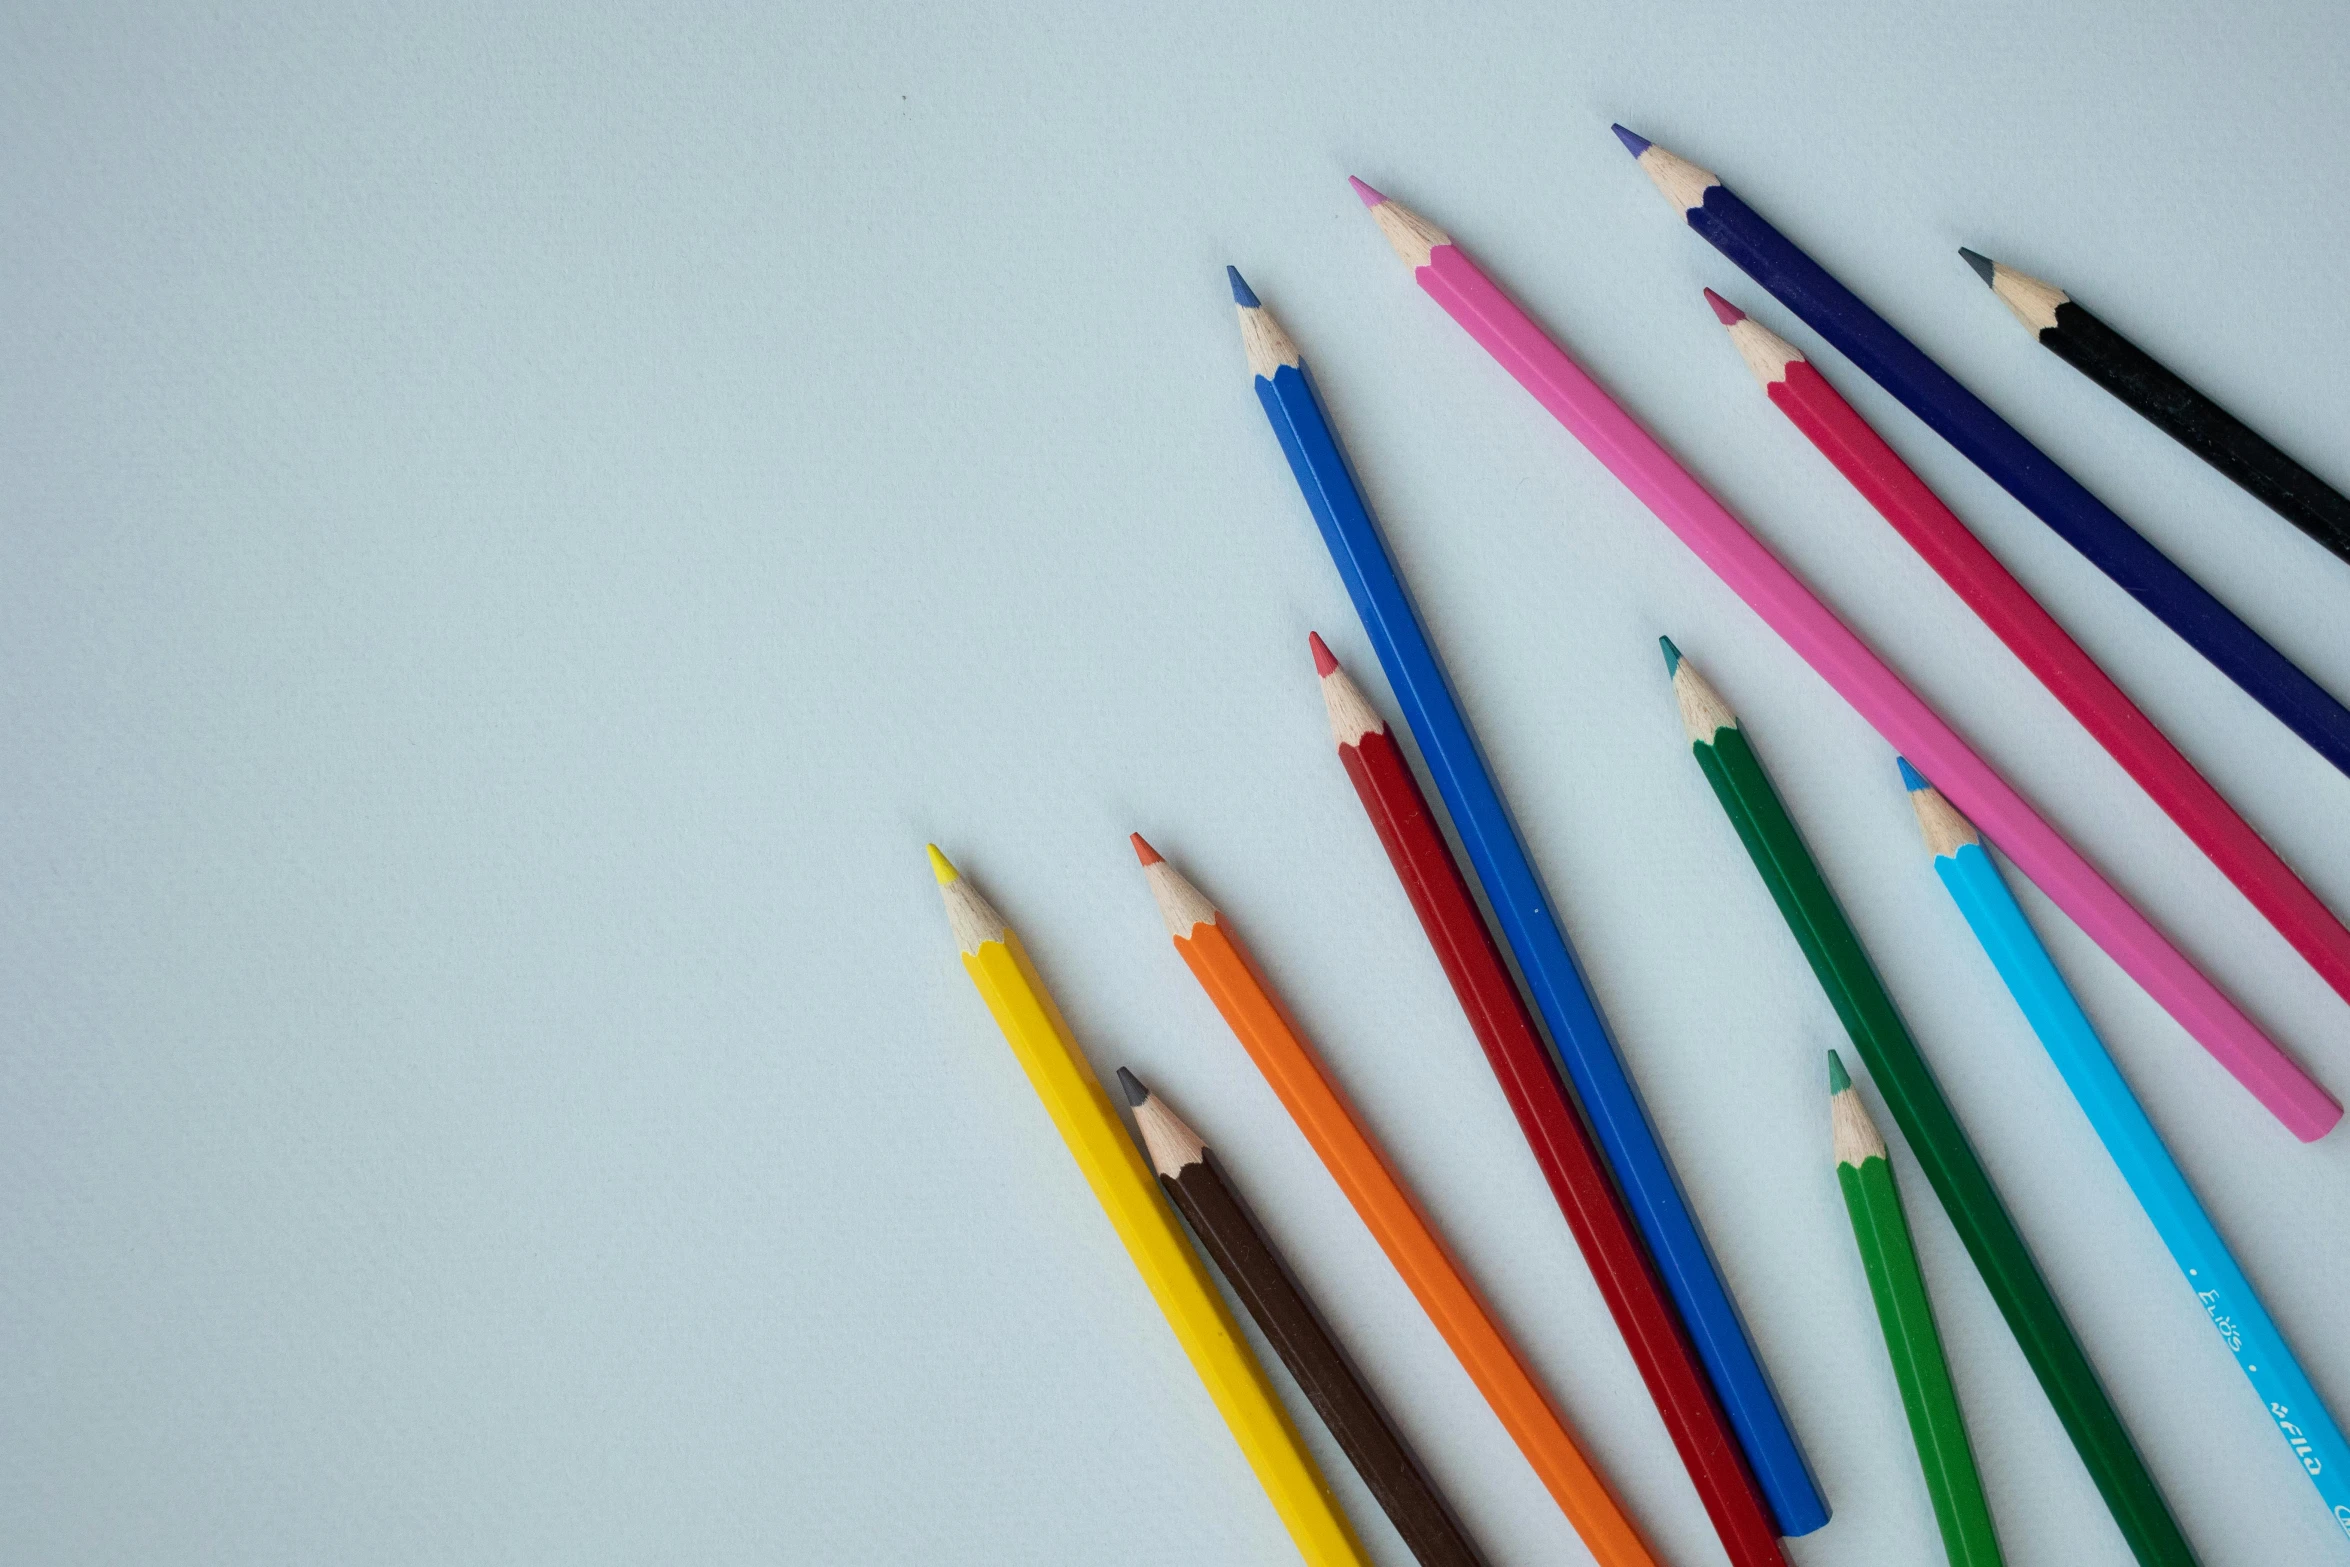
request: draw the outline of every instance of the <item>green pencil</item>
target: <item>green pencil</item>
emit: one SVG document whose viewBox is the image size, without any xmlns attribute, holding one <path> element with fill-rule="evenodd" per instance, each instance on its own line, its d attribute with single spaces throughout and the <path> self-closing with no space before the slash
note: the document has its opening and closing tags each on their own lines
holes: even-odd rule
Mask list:
<svg viewBox="0 0 2350 1567">
<path fill-rule="evenodd" d="M 2116 1518 L 2169 1516 L 2168 1509 L 2089 1361 L 1865 952 L 1727 705 L 1664 638 L 1664 652 L 1694 754 L 1859 1053 L 2096 1486 Z M 2129 1538 L 2144 1567 L 2192 1567 L 2195 1559 L 2179 1533 Z"/>
<path fill-rule="evenodd" d="M 1884 1144 L 1834 1050 L 1828 1052 L 1831 1115 L 1836 1168 L 1950 1567 L 2000 1567 L 2003 1561 Z"/>
</svg>

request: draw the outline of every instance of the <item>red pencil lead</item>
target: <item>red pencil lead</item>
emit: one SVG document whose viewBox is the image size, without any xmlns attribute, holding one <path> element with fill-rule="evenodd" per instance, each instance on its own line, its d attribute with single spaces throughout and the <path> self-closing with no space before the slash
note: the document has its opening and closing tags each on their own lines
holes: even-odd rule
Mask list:
<svg viewBox="0 0 2350 1567">
<path fill-rule="evenodd" d="M 1317 632 L 1309 632 L 1309 642 L 1318 676 L 1326 678 L 1336 671 L 1340 665 Z"/>
<path fill-rule="evenodd" d="M 1360 179 L 1350 175 L 1348 179 L 1355 192 L 1366 207 L 1376 207 L 1387 200 L 1381 192 Z"/>
<path fill-rule="evenodd" d="M 1138 833 L 1130 833 L 1130 841 L 1140 863 L 1145 867 L 1162 863 L 1162 856 Z"/>
<path fill-rule="evenodd" d="M 1745 312 L 1728 302 L 1708 287 L 1703 290 L 1706 299 L 1721 323 L 1726 326 L 1733 325 L 1747 318 Z"/>
</svg>

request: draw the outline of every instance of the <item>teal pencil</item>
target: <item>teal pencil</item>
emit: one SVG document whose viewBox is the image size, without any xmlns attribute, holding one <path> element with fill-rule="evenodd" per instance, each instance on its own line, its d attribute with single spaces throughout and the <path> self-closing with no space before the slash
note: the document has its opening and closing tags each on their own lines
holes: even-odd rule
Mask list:
<svg viewBox="0 0 2350 1567">
<path fill-rule="evenodd" d="M 1903 759 L 1900 769 L 1938 873 L 2164 1243 L 2339 1527 L 2350 1535 L 2350 1446 L 2318 1395 L 2010 893 L 1973 826 Z"/>
</svg>

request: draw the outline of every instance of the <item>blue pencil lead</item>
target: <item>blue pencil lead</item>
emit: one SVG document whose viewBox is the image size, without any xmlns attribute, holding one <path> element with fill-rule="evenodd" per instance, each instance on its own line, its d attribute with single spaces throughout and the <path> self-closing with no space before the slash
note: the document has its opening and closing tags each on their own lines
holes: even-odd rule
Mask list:
<svg viewBox="0 0 2350 1567">
<path fill-rule="evenodd" d="M 1612 131 L 1634 157 L 1638 158 L 1650 148 L 1651 142 L 1619 124 L 1611 125 Z"/>
<path fill-rule="evenodd" d="M 1897 762 L 1906 790 L 1913 793 L 1930 788 L 1929 782 L 1904 758 L 1897 757 Z"/>
<path fill-rule="evenodd" d="M 1227 273 L 1235 304 L 1247 308 L 1260 308 L 1260 301 L 1235 267 L 1227 265 Z"/>
</svg>

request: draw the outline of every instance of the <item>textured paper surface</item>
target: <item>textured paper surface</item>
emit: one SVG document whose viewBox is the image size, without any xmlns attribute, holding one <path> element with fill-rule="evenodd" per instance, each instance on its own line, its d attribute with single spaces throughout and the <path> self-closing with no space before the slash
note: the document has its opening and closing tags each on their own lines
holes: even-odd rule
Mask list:
<svg viewBox="0 0 2350 1567">
<path fill-rule="evenodd" d="M 2350 910 L 2350 786 L 1675 221 L 1608 131 L 1613 119 L 1714 169 L 2337 693 L 2350 693 L 2350 571 L 2034 344 L 1955 254 L 1965 244 L 2060 284 L 2334 482 L 2350 483 L 2337 261 L 2350 31 L 2321 5 L 2230 17 L 2106 4 L 1897 22 L 1881 7 L 47 9 L 0 50 L 0 1520 L 20 1561 L 1037 1563 L 1294 1561 L 1257 1489 L 955 960 L 922 845 L 935 838 L 1021 932 L 1103 1076 L 1125 1062 L 1209 1139 L 1498 1564 L 1585 1558 L 1171 949 L 1125 835 L 1139 828 L 1223 907 L 1669 1561 L 1718 1560 L 1704 1517 L 1334 757 L 1305 642 L 1319 628 L 1376 702 L 1389 702 L 1246 379 L 1223 267 L 1236 262 L 1313 365 L 1838 1518 L 1789 1552 L 1804 1567 L 1936 1558 L 1925 1498 L 1830 1167 L 1823 1051 L 1843 1041 L 1688 753 L 1656 646 L 1669 633 L 1723 693 L 1791 803 L 2086 1341 L 2191 1537 L 2211 1564 L 2350 1558 L 1935 879 L 1887 750 L 1412 285 L 1345 183 L 1358 173 L 1454 234 L 2338 1094 L 2350 1093 L 2350 1014 L 1756 391 L 1698 292 L 1709 284 L 1814 358 L 2337 909 Z M 2042 899 L 2025 907 L 2335 1409 L 2350 1415 L 2350 1142 L 2297 1146 Z M 2122 1545 L 1905 1151 L 1894 1152 L 2000 1529 L 2018 1567 L 2126 1567 Z M 1336 1483 L 1383 1563 L 1405 1558 L 1341 1461 Z"/>
</svg>

